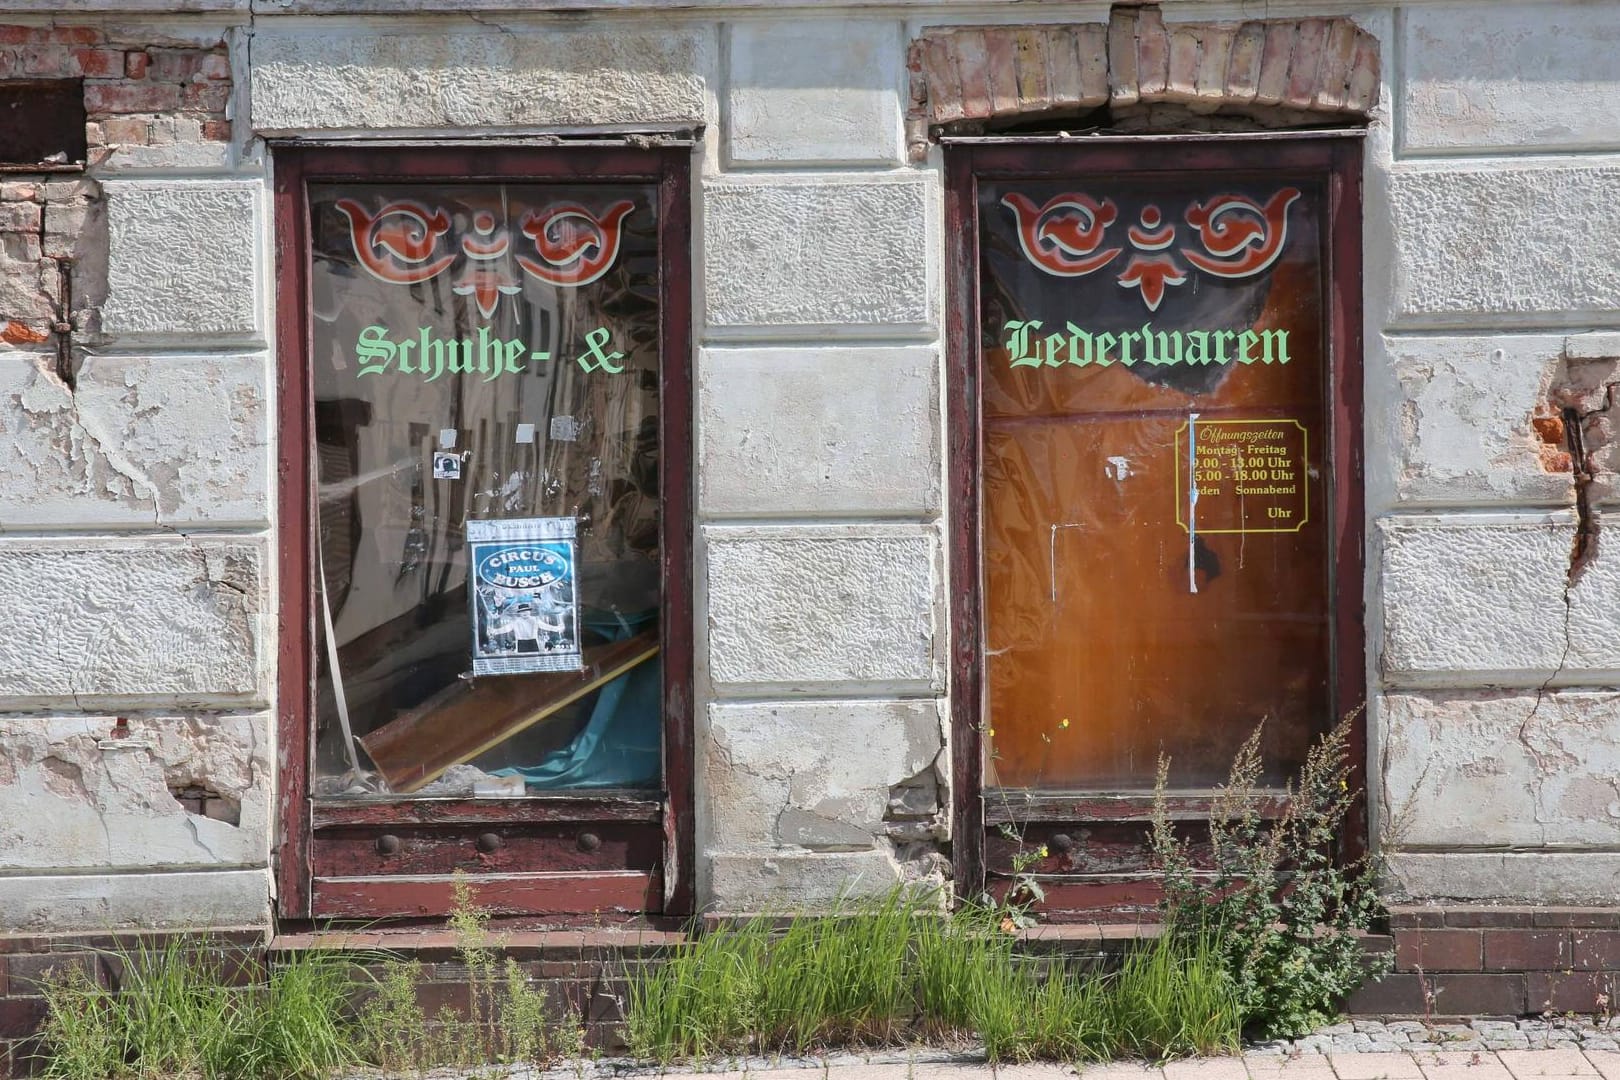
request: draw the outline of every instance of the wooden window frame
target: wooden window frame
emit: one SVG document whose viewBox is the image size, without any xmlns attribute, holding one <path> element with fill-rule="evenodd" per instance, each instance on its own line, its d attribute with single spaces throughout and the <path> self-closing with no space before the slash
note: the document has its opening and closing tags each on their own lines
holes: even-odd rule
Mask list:
<svg viewBox="0 0 1620 1080">
<path fill-rule="evenodd" d="M 1067 180 L 1079 174 L 1138 173 L 1195 173 L 1202 169 L 1307 169 L 1325 177 L 1324 310 L 1327 314 L 1329 458 L 1333 487 L 1330 503 L 1331 717 L 1358 712 L 1349 756 L 1359 797 L 1347 823 L 1343 854 L 1352 859 L 1367 850 L 1365 673 L 1362 316 L 1362 130 L 1241 135 L 945 138 L 947 282 L 947 501 L 952 587 L 950 600 L 953 758 L 953 862 L 958 895 L 977 895 L 987 880 L 982 720 L 984 712 L 983 640 L 980 260 L 977 209 L 979 180 Z M 1060 820 L 1146 821 L 1152 795 L 1030 800 L 1030 815 Z M 1149 902 L 1158 894 L 1150 882 L 1093 888 L 1084 904 L 1131 906 Z M 1209 796 L 1177 792 L 1171 807 L 1174 818 L 1196 819 L 1208 814 Z M 1048 888 L 1049 901 L 1061 908 L 1070 900 Z M 994 813 L 992 827 L 1008 816 Z"/>
<path fill-rule="evenodd" d="M 477 145 L 388 146 L 322 146 L 274 144 L 274 225 L 277 335 L 279 648 L 278 653 L 278 827 L 273 849 L 278 917 L 285 922 L 331 917 L 370 918 L 432 912 L 449 885 L 417 879 L 354 887 L 322 904 L 314 898 L 314 829 L 388 824 L 472 828 L 492 825 L 662 823 L 662 872 L 639 884 L 623 874 L 583 872 L 558 881 L 495 882 L 480 887 L 480 902 L 508 912 L 550 916 L 613 909 L 689 916 L 695 907 L 692 498 L 691 146 L 677 143 L 649 148 L 609 145 L 541 147 Z M 306 356 L 311 356 L 309 183 L 464 183 L 486 182 L 644 183 L 657 185 L 660 222 L 660 556 L 662 564 L 661 641 L 664 725 L 664 791 L 642 798 L 606 797 L 574 791 L 519 800 L 455 799 L 413 803 L 314 806 L 310 795 L 315 707 L 314 509 L 313 388 Z"/>
</svg>

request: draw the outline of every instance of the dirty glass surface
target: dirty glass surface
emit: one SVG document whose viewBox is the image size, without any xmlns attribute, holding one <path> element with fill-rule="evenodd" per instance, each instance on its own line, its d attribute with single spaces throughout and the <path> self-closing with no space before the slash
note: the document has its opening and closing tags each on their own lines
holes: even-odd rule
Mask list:
<svg viewBox="0 0 1620 1080">
<path fill-rule="evenodd" d="M 1202 174 L 1175 179 L 1088 177 L 1065 182 L 985 182 L 980 188 L 983 480 L 987 787 L 1051 790 L 1138 790 L 1152 787 L 1158 755 L 1171 755 L 1171 784 L 1192 789 L 1223 781 L 1237 745 L 1263 720 L 1267 782 L 1278 782 L 1300 762 L 1313 733 L 1328 723 L 1330 658 L 1326 365 L 1321 188 L 1310 183 Z"/>
<path fill-rule="evenodd" d="M 311 314 L 318 513 L 315 605 L 317 682 L 316 796 L 495 796 L 565 789 L 658 786 L 661 782 L 658 343 L 660 291 L 655 190 L 649 185 L 490 184 L 456 185 L 311 184 Z"/>
</svg>

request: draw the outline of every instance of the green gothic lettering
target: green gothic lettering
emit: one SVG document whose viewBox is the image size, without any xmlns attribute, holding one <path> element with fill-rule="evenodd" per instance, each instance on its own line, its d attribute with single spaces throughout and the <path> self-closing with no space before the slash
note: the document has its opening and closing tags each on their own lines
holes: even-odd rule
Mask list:
<svg viewBox="0 0 1620 1080">
<path fill-rule="evenodd" d="M 1109 366 L 1117 362 L 1131 367 L 1140 361 L 1151 365 L 1256 363 L 1287 364 L 1290 360 L 1288 330 L 1210 329 L 1160 331 L 1149 322 L 1137 330 L 1114 333 L 1086 330 L 1069 321 L 1061 333 L 1040 333 L 1045 325 L 1039 320 L 1015 320 L 1005 323 L 1005 347 L 1011 367 Z M 393 354 L 390 342 L 368 339 L 367 335 L 381 327 L 367 327 L 356 347 L 364 363 L 374 350 L 384 371 Z M 401 370 L 410 370 L 403 354 L 400 358 Z M 362 374 L 374 373 L 364 368 Z"/>
</svg>

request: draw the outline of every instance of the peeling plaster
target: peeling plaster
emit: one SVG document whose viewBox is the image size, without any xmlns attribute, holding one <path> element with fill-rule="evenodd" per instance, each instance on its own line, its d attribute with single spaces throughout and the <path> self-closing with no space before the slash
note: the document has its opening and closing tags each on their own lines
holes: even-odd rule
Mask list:
<svg viewBox="0 0 1620 1080">
<path fill-rule="evenodd" d="M 46 870 L 105 867 L 263 866 L 269 843 L 269 770 L 257 729 L 266 717 L 192 714 L 175 717 L 140 717 L 119 730 L 111 718 L 0 718 L 0 863 L 9 869 Z M 236 822 L 186 810 L 174 792 L 188 788 L 206 789 L 235 808 Z M 37 828 L 41 820 L 52 823 L 49 831 Z"/>
</svg>

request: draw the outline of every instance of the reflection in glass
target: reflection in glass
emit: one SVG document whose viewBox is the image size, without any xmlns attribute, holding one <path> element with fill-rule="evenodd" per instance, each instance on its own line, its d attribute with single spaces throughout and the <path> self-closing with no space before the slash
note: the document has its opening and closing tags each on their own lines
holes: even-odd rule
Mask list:
<svg viewBox="0 0 1620 1080">
<path fill-rule="evenodd" d="M 1138 790 L 1151 787 L 1159 754 L 1172 756 L 1172 784 L 1193 789 L 1222 781 L 1237 745 L 1264 719 L 1267 783 L 1296 768 L 1313 734 L 1329 721 L 1328 551 L 1324 320 L 1319 187 L 1309 183 L 1210 176 L 1172 181 L 1154 178 L 986 182 L 979 187 L 983 439 L 982 534 L 986 622 L 987 786 L 1050 790 Z"/>
<path fill-rule="evenodd" d="M 317 593 L 317 795 L 490 795 L 579 788 L 656 787 L 661 783 L 658 342 L 659 288 L 655 189 L 645 185 L 470 184 L 453 186 L 345 184 L 311 186 L 312 258 L 310 289 L 318 502 Z M 483 587 L 469 590 L 470 544 L 510 548 L 475 573 Z M 475 616 L 479 621 L 480 674 L 474 677 Z"/>
</svg>

